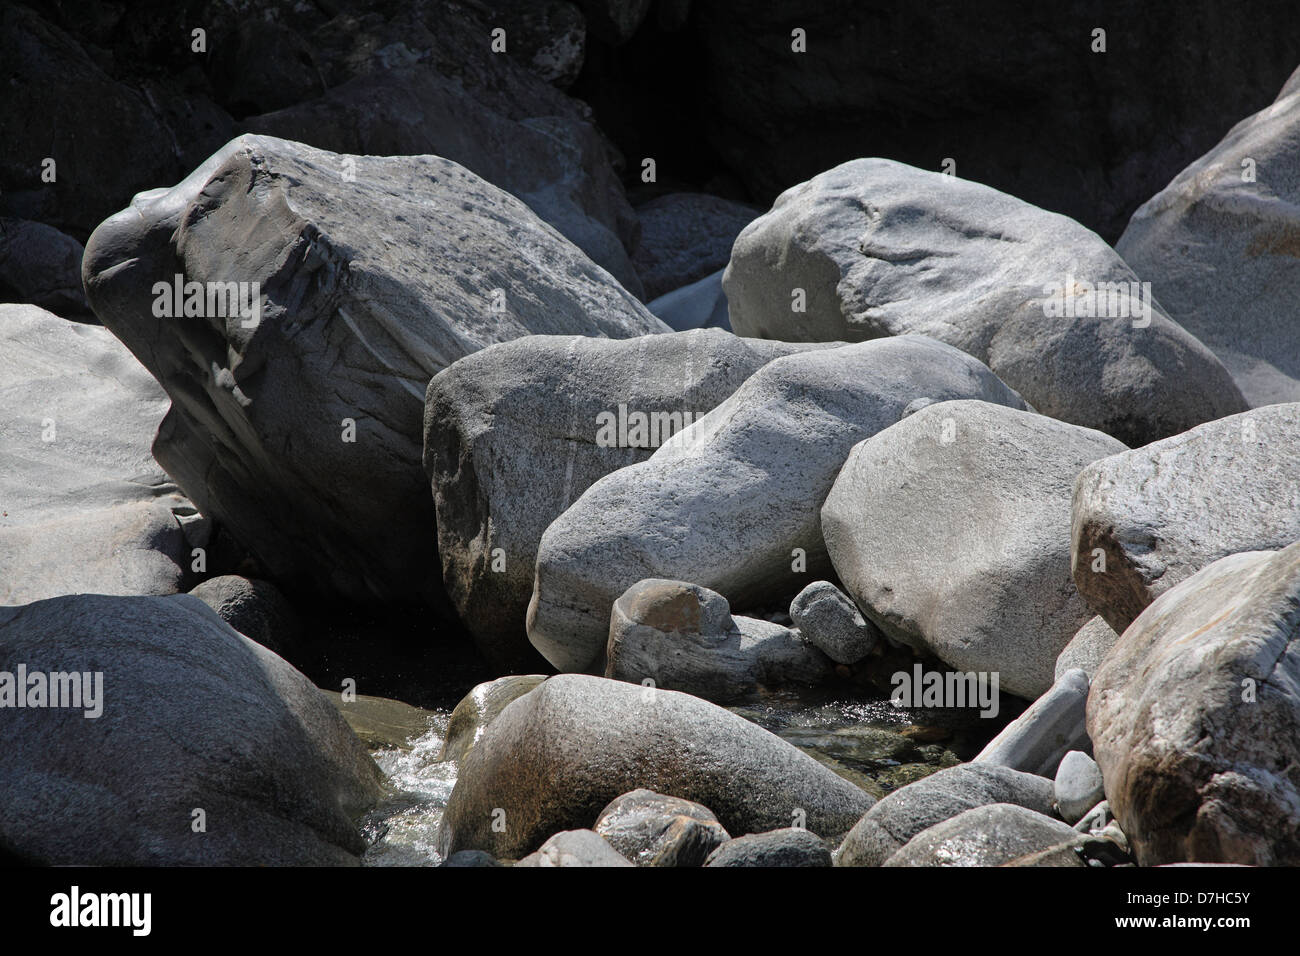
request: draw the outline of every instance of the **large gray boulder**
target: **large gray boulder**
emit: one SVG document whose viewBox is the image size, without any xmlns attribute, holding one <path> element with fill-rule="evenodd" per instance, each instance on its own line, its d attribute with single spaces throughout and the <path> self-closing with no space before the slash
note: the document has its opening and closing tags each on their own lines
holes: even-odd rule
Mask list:
<svg viewBox="0 0 1300 956">
<path fill-rule="evenodd" d="M 1142 290 L 1132 269 L 1094 233 L 1066 217 L 1045 211 L 979 184 L 877 158 L 848 162 L 788 190 L 737 238 L 724 280 L 732 328 L 736 333 L 790 341 L 859 340 L 909 333 L 930 335 L 976 356 L 1044 415 L 1104 431 L 1132 446 L 1149 442 L 1248 407 L 1225 369 L 1206 347 L 1175 323 Z M 1098 297 L 1095 290 L 1102 284 L 1116 284 Z"/>
<path fill-rule="evenodd" d="M 169 405 L 166 394 L 127 349 L 105 328 L 74 323 L 30 305 L 0 305 L 0 604 L 21 604 L 69 593 L 169 595 L 183 589 L 193 547 L 206 542 L 206 523 L 200 520 L 192 503 L 167 479 L 150 455 L 150 443 Z"/>
<path fill-rule="evenodd" d="M 1075 477 L 1088 462 L 1125 450 L 1123 444 L 1106 434 L 1024 411 L 974 400 L 931 404 L 853 448 L 822 508 L 822 532 L 838 576 L 863 611 L 893 639 L 933 654 L 958 671 L 999 672 L 1001 690 L 1032 700 L 1052 686 L 1056 657 L 1092 614 L 1078 593 L 1071 576 L 1069 541 L 1071 493 Z"/>
<path fill-rule="evenodd" d="M 1042 814 L 1051 814 L 1054 794 L 1052 782 L 1038 775 L 989 764 L 965 764 L 940 771 L 890 793 L 869 810 L 847 835 L 835 853 L 837 866 L 880 866 L 919 833 L 973 808 L 990 804 L 1013 803 Z"/>
<path fill-rule="evenodd" d="M 432 157 L 343 156 L 269 137 L 241 136 L 226 145 L 179 185 L 138 195 L 130 208 L 101 224 L 88 243 L 83 267 L 87 292 L 96 314 L 140 359 L 174 399 L 154 447 L 155 456 L 204 513 L 219 519 L 259 557 L 271 577 L 353 598 L 416 599 L 440 591 L 432 539 L 433 507 L 421 469 L 423 392 L 431 375 L 483 346 L 532 333 L 573 333 L 627 337 L 667 329 L 606 274 L 517 201 L 450 161 Z M 223 282 L 259 283 L 249 310 L 203 306 L 187 315 L 166 315 L 176 275 L 214 297 Z"/>
<path fill-rule="evenodd" d="M 445 855 L 464 849 L 482 849 L 502 858 L 529 852 L 557 830 L 589 826 L 613 799 L 639 787 L 699 803 L 710 808 L 728 832 L 737 835 L 788 826 L 798 816 L 815 832 L 832 836 L 846 832 L 875 799 L 778 737 L 721 708 L 688 695 L 582 675 L 558 675 L 509 705 L 491 725 L 463 762 L 439 830 L 439 851 Z"/>
<path fill-rule="evenodd" d="M 1221 557 L 1242 551 L 1278 549 L 1300 538 L 1300 403 L 1269 406 L 1202 425 L 1183 434 L 1095 462 L 1083 470 L 1075 484 L 1072 509 L 1072 564 L 1075 583 L 1087 603 L 1118 633 L 1122 633 L 1156 597 Z"/>
<path fill-rule="evenodd" d="M 628 466 L 596 482 L 548 528 L 538 549 L 536 584 L 528 612 L 528 639 L 559 670 L 580 670 L 600 665 L 613 603 L 627 588 L 648 576 L 687 581 L 721 593 L 738 609 L 793 596 L 811 581 L 827 578 L 831 570 L 820 528 L 819 509 L 851 447 L 899 420 L 915 401 L 977 398 L 1023 408 L 1022 400 L 972 357 L 930 338 L 906 336 L 787 356 L 765 365 L 721 405 L 666 443 L 646 462 Z"/>
<path fill-rule="evenodd" d="M 1263 866 L 1293 866 L 1300 863 L 1300 565 L 1299 542 L 1277 552 L 1248 552 L 1223 558 L 1161 595 L 1125 632 L 1098 670 L 1088 702 L 1087 720 L 1109 803 L 1141 866 L 1185 862 L 1234 863 Z"/>
<path fill-rule="evenodd" d="M 1300 133 L 1300 91 L 1294 73 L 1274 103 L 1236 124 L 1214 148 L 1188 166 L 1135 212 L 1116 249 L 1149 282 L 1169 314 L 1216 353 L 1252 406 L 1300 401 L 1300 331 L 1289 316 L 1300 290 L 1300 269 L 1295 238 L 1300 227 L 1300 161 L 1293 146 Z"/>
<path fill-rule="evenodd" d="M 246 131 L 306 143 L 338 153 L 381 156 L 433 154 L 455 162 L 498 188 L 513 195 L 639 298 L 643 287 L 627 251 L 635 242 L 638 223 L 610 161 L 608 146 L 592 122 L 566 112 L 522 117 L 505 114 L 457 80 L 419 62 L 357 76 L 314 99 L 247 119 L 241 125 Z"/>
<path fill-rule="evenodd" d="M 1079 840 L 1079 836 L 1067 823 L 1015 804 L 997 803 L 968 810 L 917 835 L 882 865 L 888 867 L 972 867 L 999 866 L 1028 855 Z"/>
<path fill-rule="evenodd" d="M 606 654 L 605 677 L 685 692 L 720 704 L 786 685 L 817 685 L 832 676 L 833 663 L 823 652 L 806 641 L 799 632 L 766 620 L 731 615 L 726 599 L 714 591 L 684 582 L 648 578 L 630 587 L 615 603 L 612 610 Z"/>
<path fill-rule="evenodd" d="M 167 865 L 355 865 L 365 845 L 354 820 L 380 796 L 380 772 L 328 698 L 286 662 L 233 630 L 196 598 L 73 595 L 0 610 L 0 701 L 14 692 L 12 675 L 26 666 L 28 708 L 4 710 L 5 746 L 0 749 L 0 846 L 26 861 L 46 865 L 150 866 Z M 55 673 L 90 674 L 95 706 L 30 708 L 33 675 Z"/>
<path fill-rule="evenodd" d="M 540 664 L 526 637 L 525 620 L 533 588 L 537 548 L 547 527 L 600 478 L 623 467 L 648 459 L 669 436 L 719 404 L 769 361 L 811 347 L 738 338 L 720 329 L 617 340 L 578 336 L 532 336 L 489 347 L 464 358 L 431 378 L 426 394 L 423 460 L 432 488 L 444 585 L 461 619 L 486 654 L 501 667 L 518 670 Z"/>
</svg>

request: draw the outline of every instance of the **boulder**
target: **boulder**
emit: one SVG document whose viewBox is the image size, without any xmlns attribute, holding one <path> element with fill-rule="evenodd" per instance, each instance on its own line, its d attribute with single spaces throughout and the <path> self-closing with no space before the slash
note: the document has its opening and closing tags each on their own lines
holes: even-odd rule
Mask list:
<svg viewBox="0 0 1300 956">
<path fill-rule="evenodd" d="M 593 828 L 619 853 L 638 866 L 701 867 L 712 851 L 731 838 L 711 811 L 696 803 L 639 789 L 623 795 L 611 802 L 600 814 Z"/>
<path fill-rule="evenodd" d="M 1072 564 L 1074 579 L 1083 599 L 1118 633 L 1122 633 L 1155 598 L 1221 557 L 1242 551 L 1280 549 L 1300 539 L 1300 473 L 1294 466 L 1300 454 L 1300 403 L 1264 407 L 1206 424 L 1166 440 L 1097 461 L 1083 470 L 1075 484 L 1072 508 Z"/>
<path fill-rule="evenodd" d="M 869 810 L 847 835 L 835 853 L 836 866 L 880 866 L 919 833 L 973 808 L 993 804 L 1015 803 L 1040 814 L 1051 814 L 1053 801 L 1052 783 L 1040 776 L 990 764 L 970 763 L 942 770 L 890 793 Z"/>
<path fill-rule="evenodd" d="M 0 112 L 0 141 L 6 145 L 0 161 L 0 216 L 43 222 L 82 241 L 100 221 L 121 207 L 136 191 L 174 180 L 231 136 L 231 118 L 197 90 L 182 92 L 173 84 L 122 82 L 103 68 L 112 65 L 96 59 L 68 32 L 21 4 L 0 4 L 0 60 L 6 71 L 5 109 Z M 80 4 L 67 18 L 90 28 L 91 34 L 108 34 L 111 29 L 93 27 L 94 15 Z M 188 22 L 162 42 L 188 54 Z M 50 20 L 58 15 L 51 4 L 41 5 Z M 155 19 L 136 14 L 133 26 Z M 104 35 L 95 35 L 92 44 L 104 43 Z"/>
<path fill-rule="evenodd" d="M 795 631 L 765 620 L 732 616 L 726 599 L 709 589 L 683 582 L 649 578 L 630 587 L 613 605 L 607 647 L 605 677 L 679 691 L 722 704 L 786 684 L 816 685 L 826 680 L 832 673 L 832 661 Z"/>
<path fill-rule="evenodd" d="M 1260 866 L 1293 866 L 1300 863 L 1300 639 L 1300 546 L 1299 542 L 1277 552 L 1250 552 L 1224 557 L 1161 595 L 1125 632 L 1097 672 L 1088 702 L 1087 720 L 1110 806 L 1141 866 L 1183 862 L 1237 863 Z"/>
<path fill-rule="evenodd" d="M 102 223 L 88 242 L 84 265 L 87 294 L 96 313 L 166 388 L 174 403 L 154 445 L 154 455 L 203 512 L 223 521 L 278 581 L 357 599 L 426 600 L 440 591 L 432 537 L 434 511 L 421 470 L 421 415 L 427 379 L 451 362 L 485 345 L 531 333 L 564 332 L 625 337 L 666 329 L 613 281 L 518 202 L 450 161 L 432 157 L 341 156 L 282 140 L 246 135 L 227 144 L 177 187 L 138 195 L 130 208 Z M 193 297 L 174 293 L 179 281 L 196 284 Z"/>
<path fill-rule="evenodd" d="M 816 581 L 809 585 L 795 597 L 790 606 L 790 617 L 803 638 L 838 664 L 851 665 L 867 657 L 883 635 L 875 625 L 867 622 L 851 599 L 828 581 Z"/>
<path fill-rule="evenodd" d="M 713 851 L 704 865 L 708 867 L 829 867 L 833 865 L 831 854 L 819 837 L 802 828 L 784 828 L 762 833 L 746 835 L 726 842 Z"/>
<path fill-rule="evenodd" d="M 1083 669 L 1090 679 L 1094 676 L 1097 668 L 1118 639 L 1118 635 L 1101 616 L 1096 616 L 1080 629 L 1061 652 L 1056 661 L 1054 679 L 1059 680 L 1065 672 L 1074 669 Z"/>
<path fill-rule="evenodd" d="M 1091 751 L 1092 747 L 1085 725 L 1085 712 L 1090 685 L 1088 675 L 1079 668 L 1064 673 L 1047 692 L 1007 726 L 974 758 L 975 762 L 1000 765 L 1050 778 L 1054 777 L 1064 756 L 1071 750 Z"/>
<path fill-rule="evenodd" d="M 882 865 L 888 867 L 972 867 L 999 866 L 1035 853 L 1078 841 L 1078 836 L 1068 824 L 1016 804 L 996 803 L 974 808 L 921 832 Z"/>
<path fill-rule="evenodd" d="M 650 301 L 646 306 L 650 311 L 674 330 L 679 331 L 701 328 L 716 328 L 731 331 L 727 302 L 722 287 L 722 269 L 686 286 L 676 289 Z"/>
<path fill-rule="evenodd" d="M 671 193 L 656 198 L 636 208 L 641 227 L 640 241 L 633 256 L 632 262 L 643 284 L 646 300 L 655 299 L 723 270 L 729 261 L 733 243 L 742 230 L 759 215 L 759 211 L 749 206 L 719 197 L 700 193 Z"/>
<path fill-rule="evenodd" d="M 167 396 L 128 350 L 104 328 L 69 321 L 31 305 L 0 305 L 0 578 L 0 604 L 20 604 L 71 593 L 168 595 L 183 589 L 193 546 L 204 546 L 208 529 L 189 500 L 162 473 L 148 451 L 151 440 L 168 407 Z"/>
<path fill-rule="evenodd" d="M 1023 408 L 1020 398 L 970 356 L 925 337 L 899 337 L 786 356 L 764 366 L 728 399 L 663 445 L 649 460 L 620 469 L 597 482 L 549 526 L 538 549 L 536 582 L 528 613 L 528 639 L 557 668 L 570 671 L 602 666 L 612 603 L 631 585 L 650 576 L 685 581 L 719 592 L 739 610 L 793 596 L 811 581 L 828 577 L 831 570 L 820 530 L 819 509 L 852 445 L 896 422 L 915 399 L 979 398 Z"/>
<path fill-rule="evenodd" d="M 1300 91 L 1294 75 L 1273 103 L 1236 124 L 1215 147 L 1193 162 L 1135 212 L 1115 248 L 1148 281 L 1169 314 L 1216 353 L 1252 406 L 1300 401 L 1300 331 L 1288 318 L 1300 289 L 1300 265 L 1295 238 L 1300 232 L 1300 165 L 1293 146 L 1300 133 Z"/>
<path fill-rule="evenodd" d="M 83 251 L 81 244 L 71 237 L 48 225 L 0 216 L 0 301 L 33 304 L 62 316 L 81 318 L 88 317 L 90 311 L 81 285 L 81 263 Z"/>
<path fill-rule="evenodd" d="M 1127 264 L 1098 236 L 1073 221 L 972 182 L 877 158 L 847 162 L 787 191 L 737 238 L 723 281 L 732 328 L 739 334 L 793 341 L 860 340 L 909 333 L 929 335 L 974 355 L 1044 415 L 1109 433 L 1129 445 L 1144 444 L 1248 407 L 1225 369 L 1206 347 L 1166 316 Z"/>
<path fill-rule="evenodd" d="M 626 867 L 634 865 L 612 848 L 599 834 L 589 830 L 570 830 L 557 833 L 551 837 L 535 852 L 519 860 L 515 865 L 521 867 Z"/>
<path fill-rule="evenodd" d="M 1125 450 L 1120 442 L 1103 433 L 980 400 L 932 403 L 854 447 L 822 508 L 822 529 L 834 569 L 858 605 L 893 639 L 934 655 L 958 671 L 999 672 L 1001 690 L 1032 700 L 1052 686 L 1055 659 L 1091 615 L 1071 577 L 1069 542 L 1071 491 L 1078 472 L 1091 461 Z"/>
<path fill-rule="evenodd" d="M 537 668 L 541 662 L 526 638 L 525 619 L 533 587 L 537 547 L 545 531 L 596 479 L 650 457 L 664 440 L 722 402 L 767 362 L 810 347 L 741 339 L 719 329 L 621 340 L 576 336 L 531 336 L 492 346 L 461 359 L 432 378 L 426 393 L 423 460 L 432 488 L 444 585 L 462 621 L 485 654 L 502 668 Z"/>
<path fill-rule="evenodd" d="M 419 63 L 362 74 L 314 99 L 244 120 L 239 126 L 248 132 L 305 143 L 337 153 L 381 156 L 433 154 L 454 162 L 521 201 L 638 298 L 644 291 L 626 249 L 636 241 L 637 222 L 610 162 L 608 148 L 599 131 L 587 119 L 565 114 L 519 117 L 504 114 L 466 89 L 462 82 Z"/>
<path fill-rule="evenodd" d="M 509 705 L 491 725 L 465 759 L 444 813 L 438 839 L 443 855 L 465 849 L 482 849 L 502 858 L 529 852 L 558 829 L 588 826 L 613 799 L 639 787 L 709 806 L 728 833 L 739 835 L 787 826 L 798 813 L 814 831 L 835 836 L 844 832 L 874 803 L 873 798 L 778 737 L 717 706 L 691 696 L 582 675 L 558 675 Z"/>
<path fill-rule="evenodd" d="M 297 613 L 285 596 L 270 581 L 249 579 L 235 575 L 223 575 L 207 579 L 189 592 L 213 609 L 219 617 L 237 631 L 281 656 L 291 652 L 301 639 L 302 625 Z"/>
<path fill-rule="evenodd" d="M 481 737 L 490 723 L 513 701 L 534 689 L 546 679 L 543 674 L 513 675 L 478 684 L 453 709 L 448 722 L 440 760 L 460 762 Z"/>
<path fill-rule="evenodd" d="M 325 696 L 282 659 L 236 632 L 193 596 L 123 597 L 72 595 L 0 610 L 0 700 L 14 693 L 14 676 L 26 667 L 28 708 L 1 710 L 6 744 L 0 751 L 0 845 L 34 864 L 95 866 L 356 864 L 365 844 L 354 822 L 379 796 L 381 775 L 366 750 Z M 60 687 L 82 706 L 32 708 L 35 675 L 72 674 L 75 680 Z M 91 674 L 91 695 L 75 677 Z M 56 701 L 51 681 L 46 705 Z"/>
<path fill-rule="evenodd" d="M 1072 825 L 1076 824 L 1105 799 L 1103 779 L 1100 769 L 1094 760 L 1087 754 L 1077 750 L 1068 752 L 1062 760 L 1054 780 L 1054 791 L 1058 813 L 1064 821 Z"/>
<path fill-rule="evenodd" d="M 577 6 L 567 0 L 490 0 L 487 19 L 494 28 L 498 26 L 506 31 L 508 54 L 536 77 L 557 87 L 566 88 L 576 80 L 583 66 L 586 42 L 586 21 Z"/>
</svg>

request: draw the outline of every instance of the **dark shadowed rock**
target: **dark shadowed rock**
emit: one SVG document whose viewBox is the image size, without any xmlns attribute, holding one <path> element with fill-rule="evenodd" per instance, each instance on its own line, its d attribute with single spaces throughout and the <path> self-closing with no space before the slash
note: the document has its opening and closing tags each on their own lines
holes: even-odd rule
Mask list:
<svg viewBox="0 0 1300 956">
<path fill-rule="evenodd" d="M 780 190 L 853 157 L 883 153 L 935 171 L 954 158 L 957 173 L 1073 217 L 1112 241 L 1122 232 L 1131 213 L 1242 116 L 1267 104 L 1300 58 L 1300 41 L 1287 29 L 1293 9 L 1287 0 L 1247 0 L 1234 7 L 1210 4 L 1182 7 L 1177 18 L 1156 5 L 1127 2 L 1100 13 L 1093 0 L 1068 0 L 1034 8 L 1011 2 L 975 5 L 958 0 L 887 6 L 847 0 L 693 0 L 681 43 L 659 54 L 700 65 L 664 110 L 668 122 L 681 113 L 698 112 L 702 122 L 687 131 L 715 149 L 755 196 L 767 200 Z M 792 52 L 794 27 L 806 30 L 806 52 Z M 1105 53 L 1096 52 L 1093 30 L 1105 28 Z"/>
<path fill-rule="evenodd" d="M 499 867 L 504 865 L 489 854 L 476 850 L 468 850 L 453 854 L 443 861 L 439 866 L 455 868 Z"/>
<path fill-rule="evenodd" d="M 704 866 L 709 867 L 832 867 L 831 853 L 819 837 L 802 828 L 785 828 L 762 833 L 746 835 L 722 844 L 710 856 Z"/>
<path fill-rule="evenodd" d="M 0 217 L 0 301 L 33 304 L 62 316 L 83 318 L 91 314 L 81 284 L 81 263 L 83 251 L 81 244 L 71 237 L 50 226 L 25 220 Z"/>
<path fill-rule="evenodd" d="M 434 512 L 421 466 L 423 393 L 431 376 L 457 359 L 488 344 L 536 332 L 626 336 L 665 330 L 639 303 L 517 201 L 453 163 L 434 157 L 347 157 L 280 140 L 246 135 L 230 142 L 177 187 L 140 194 L 130 208 L 100 225 L 88 244 L 84 265 L 87 293 L 97 314 L 163 384 L 174 402 L 154 444 L 154 455 L 205 514 L 220 520 L 256 554 L 274 580 L 360 599 L 416 600 L 440 593 L 433 537 Z M 257 315 L 205 304 L 193 314 L 167 318 L 154 285 L 170 288 L 178 273 L 209 294 L 227 291 L 220 283 L 258 283 Z"/>
<path fill-rule="evenodd" d="M 632 261 L 642 281 L 647 302 L 698 281 L 727 266 L 736 236 L 760 214 L 757 209 L 722 198 L 701 193 L 671 193 L 649 201 L 635 209 L 641 224 L 641 234 Z"/>
<path fill-rule="evenodd" d="M 253 580 L 235 575 L 223 575 L 206 580 L 189 592 L 210 607 L 228 624 L 237 631 L 283 657 L 300 642 L 302 626 L 297 612 L 277 587 L 269 581 Z"/>
<path fill-rule="evenodd" d="M 158 598 L 76 595 L 0 610 L 0 671 L 12 673 L 22 663 L 29 672 L 102 672 L 101 714 L 89 719 L 81 709 L 4 709 L 5 746 L 0 752 L 0 844 L 31 862 L 49 865 L 355 865 L 365 845 L 353 821 L 379 796 L 380 772 L 343 719 L 313 684 L 276 655 L 235 632 L 198 599 L 185 595 Z M 196 809 L 203 810 L 206 832 L 195 832 Z"/>
<path fill-rule="evenodd" d="M 137 85 L 116 80 L 70 35 L 21 4 L 0 4 L 0 60 L 6 71 L 5 109 L 0 110 L 0 141 L 6 144 L 0 163 L 0 215 L 43 222 L 81 239 L 139 190 L 174 180 L 231 136 L 231 119 L 199 92 L 182 93 L 175 85 L 143 82 Z M 189 38 L 179 33 L 172 42 L 179 48 Z"/>
</svg>

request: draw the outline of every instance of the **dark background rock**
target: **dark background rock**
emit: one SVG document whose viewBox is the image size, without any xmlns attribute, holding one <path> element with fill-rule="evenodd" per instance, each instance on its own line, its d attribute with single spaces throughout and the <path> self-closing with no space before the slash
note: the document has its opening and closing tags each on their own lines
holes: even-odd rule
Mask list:
<svg viewBox="0 0 1300 956">
<path fill-rule="evenodd" d="M 1136 207 L 1165 186 L 1183 167 L 1213 146 L 1233 123 L 1270 103 L 1300 58 L 1296 8 L 1285 0 L 1253 0 L 1228 6 L 1201 0 L 1172 6 L 1134 1 L 1067 0 L 1049 5 L 949 0 L 921 4 L 887 0 L 695 0 L 681 29 L 666 31 L 654 15 L 618 50 L 591 41 L 583 73 L 569 92 L 592 103 L 599 123 L 637 168 L 641 156 L 655 156 L 660 180 L 767 204 L 783 189 L 853 157 L 883 156 L 936 171 L 951 156 L 959 174 L 1081 221 L 1113 243 Z M 807 53 L 791 53 L 791 29 L 807 30 Z M 1107 53 L 1091 53 L 1092 29 L 1106 28 Z"/>
</svg>

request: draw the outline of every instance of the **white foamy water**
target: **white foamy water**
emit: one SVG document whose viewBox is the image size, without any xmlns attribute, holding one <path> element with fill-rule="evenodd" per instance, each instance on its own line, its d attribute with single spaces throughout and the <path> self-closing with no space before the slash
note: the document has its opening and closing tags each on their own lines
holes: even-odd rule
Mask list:
<svg viewBox="0 0 1300 956">
<path fill-rule="evenodd" d="M 373 751 L 372 756 L 388 778 L 390 795 L 365 817 L 362 823 L 362 832 L 368 841 L 373 841 L 363 856 L 363 866 L 436 866 L 443 860 L 436 850 L 436 837 L 442 814 L 455 783 L 456 763 L 437 760 L 443 745 L 449 714 L 438 712 L 428 732 L 410 742 L 410 750 L 392 748 Z"/>
</svg>

